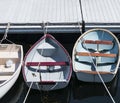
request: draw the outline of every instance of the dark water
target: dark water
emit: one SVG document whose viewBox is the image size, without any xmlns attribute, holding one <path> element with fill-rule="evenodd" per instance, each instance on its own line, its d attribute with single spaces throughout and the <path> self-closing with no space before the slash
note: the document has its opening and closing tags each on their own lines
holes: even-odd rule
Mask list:
<svg viewBox="0 0 120 103">
<path fill-rule="evenodd" d="M 54 91 L 46 92 L 35 90 L 31 90 L 26 101 L 26 103 L 113 103 L 110 97 L 106 91 L 102 83 L 90 83 L 78 81 L 75 76 L 74 71 L 71 80 L 69 84 L 66 88 Z M 24 100 L 27 92 L 28 90 L 28 88 L 25 83 L 23 79 L 22 73 L 21 73 L 18 79 L 15 84 L 10 90 L 0 101 L 0 103 L 23 103 Z M 106 84 L 116 103 L 120 103 L 120 70 L 119 70 L 116 76 L 112 82 Z M 67 49 L 71 56 L 72 52 L 73 44 L 63 44 L 63 46 Z M 25 45 L 24 49 L 26 52 L 29 47 L 26 47 Z"/>
</svg>

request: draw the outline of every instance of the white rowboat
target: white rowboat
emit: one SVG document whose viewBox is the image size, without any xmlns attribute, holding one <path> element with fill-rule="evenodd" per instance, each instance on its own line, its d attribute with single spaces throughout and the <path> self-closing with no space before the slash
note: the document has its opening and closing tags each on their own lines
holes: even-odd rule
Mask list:
<svg viewBox="0 0 120 103">
<path fill-rule="evenodd" d="M 0 44 L 0 98 L 2 98 L 10 89 L 14 84 L 16 81 L 20 73 L 21 69 L 22 62 L 23 58 L 23 49 L 21 45 L 11 44 Z"/>
<path fill-rule="evenodd" d="M 65 49 L 54 37 L 49 34 L 46 34 L 38 41 L 33 45 L 27 53 L 24 60 L 24 63 L 22 71 L 23 73 L 24 79 L 28 87 L 32 86 L 30 87 L 33 89 L 34 89 L 46 91 L 54 90 L 63 88 L 67 86 L 70 80 L 72 72 L 72 66 L 71 59 L 68 53 Z"/>
</svg>

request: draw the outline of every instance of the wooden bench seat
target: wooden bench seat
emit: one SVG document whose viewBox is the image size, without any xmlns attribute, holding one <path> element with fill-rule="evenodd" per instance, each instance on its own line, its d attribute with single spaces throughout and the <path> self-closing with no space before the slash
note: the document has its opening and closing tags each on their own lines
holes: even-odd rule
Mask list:
<svg viewBox="0 0 120 103">
<path fill-rule="evenodd" d="M 104 40 L 98 40 L 92 41 L 94 40 L 85 40 L 84 43 L 89 44 L 102 44 L 109 45 L 113 45 L 113 42 L 112 41 Z"/>
<path fill-rule="evenodd" d="M 95 53 L 83 52 L 76 52 L 76 55 L 81 56 L 89 56 L 102 57 L 109 57 L 113 58 L 116 57 L 116 54 L 111 54 L 99 53 Z"/>
<path fill-rule="evenodd" d="M 63 66 L 68 65 L 68 62 L 28 62 L 27 61 L 26 66 Z"/>
<path fill-rule="evenodd" d="M 15 64 L 12 64 L 11 67 L 6 68 L 5 65 L 0 65 L 0 75 L 9 75 L 14 73 L 16 68 L 15 69 Z"/>
<path fill-rule="evenodd" d="M 107 49 L 107 51 L 112 49 L 114 47 L 113 43 L 114 44 L 112 41 L 104 40 L 84 40 L 82 43 L 82 44 L 84 48 L 89 50 L 90 52 L 90 50 L 95 51 L 106 51 Z"/>
<path fill-rule="evenodd" d="M 83 70 L 77 70 L 80 72 L 91 74 L 97 74 L 98 75 L 98 72 L 100 73 L 99 74 L 112 74 L 112 72 L 102 71 L 98 71 L 97 73 L 97 71 L 93 71 Z"/>
<path fill-rule="evenodd" d="M 0 65 L 5 65 L 6 63 L 7 62 L 5 61 L 12 60 L 15 64 L 19 62 L 21 60 L 18 58 L 0 58 Z"/>
</svg>

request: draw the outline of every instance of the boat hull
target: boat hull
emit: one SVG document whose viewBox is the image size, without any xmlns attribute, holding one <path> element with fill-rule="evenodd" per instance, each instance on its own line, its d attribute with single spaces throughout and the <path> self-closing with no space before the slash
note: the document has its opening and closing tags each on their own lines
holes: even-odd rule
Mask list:
<svg viewBox="0 0 120 103">
<path fill-rule="evenodd" d="M 12 78 L 8 81 L 0 86 L 0 98 L 2 98 L 12 87 L 15 83 L 19 76 L 21 70 L 21 66 L 19 66 L 16 72 Z"/>
<path fill-rule="evenodd" d="M 46 84 L 42 85 L 44 84 L 40 85 L 40 83 L 36 82 L 38 83 L 33 83 L 32 85 L 32 89 L 41 90 L 45 91 L 49 91 L 61 89 L 65 88 L 68 84 L 70 82 L 58 82 L 51 84 L 44 85 Z M 30 81 L 28 84 L 27 82 L 27 86 L 30 87 L 31 83 Z"/>
<path fill-rule="evenodd" d="M 22 62 L 23 58 L 23 49 L 22 45 L 10 44 L 2 44 L 0 46 L 4 48 L 4 46 L 8 45 L 7 46 L 9 47 L 9 45 L 11 46 L 12 45 L 14 49 L 14 45 L 16 49 L 19 48 L 19 52 L 18 50 L 19 53 L 17 54 L 18 56 L 18 61 L 16 62 L 14 67 L 10 68 L 9 67 L 7 68 L 5 66 L 5 64 L 3 69 L 12 69 L 11 70 L 13 69 L 15 71 L 11 72 L 14 74 L 10 75 L 12 74 L 8 74 L 12 77 L 10 77 L 5 80 L 2 81 L 4 82 L 0 81 L 3 83 L 0 83 L 0 99 L 10 90 L 15 83 L 19 76 L 21 71 Z M 3 76 L 7 76 L 7 74 L 4 74 L 4 73 L 8 73 L 12 71 L 5 71 L 7 72 L 4 71 L 3 75 Z M 8 56 L 12 55 L 8 52 L 12 52 L 12 50 L 10 51 L 6 51 L 10 54 L 6 56 Z M 1 73 L 2 75 L 2 72 L 0 72 Z M 14 51 L 15 53 L 15 50 Z M 4 61 L 4 58 L 3 59 Z"/>
<path fill-rule="evenodd" d="M 27 53 L 24 59 L 25 64 L 23 66 L 22 71 L 24 79 L 28 87 L 30 87 L 33 89 L 41 90 L 45 91 L 49 91 L 54 90 L 65 88 L 68 84 L 70 80 L 72 73 L 72 66 L 71 59 L 68 53 L 64 47 L 51 35 L 50 34 L 46 34 L 31 47 Z"/>
<path fill-rule="evenodd" d="M 81 81 L 88 82 L 96 82 L 100 83 L 101 81 L 101 80 L 98 74 L 92 74 L 81 72 L 76 72 L 77 79 Z M 100 74 L 100 75 L 104 82 L 108 82 L 112 81 L 115 75 L 116 74 Z"/>
<path fill-rule="evenodd" d="M 89 82 L 108 82 L 112 81 L 115 76 L 117 73 L 119 67 L 120 55 L 120 47 L 119 42 L 117 38 L 114 34 L 109 31 L 105 29 L 93 29 L 86 32 L 79 37 L 74 46 L 72 55 L 73 71 L 75 72 L 77 79 L 82 81 Z"/>
</svg>

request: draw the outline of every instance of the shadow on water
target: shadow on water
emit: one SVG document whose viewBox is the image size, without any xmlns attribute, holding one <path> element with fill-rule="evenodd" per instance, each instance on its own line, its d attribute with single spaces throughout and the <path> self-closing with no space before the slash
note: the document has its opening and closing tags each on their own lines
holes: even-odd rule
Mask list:
<svg viewBox="0 0 120 103">
<path fill-rule="evenodd" d="M 22 93 L 24 88 L 24 84 L 22 75 L 20 73 L 20 75 L 17 80 L 13 86 L 7 93 L 0 101 L 0 103 L 17 103 L 17 102 L 21 96 Z"/>
<path fill-rule="evenodd" d="M 46 91 L 31 90 L 28 97 L 26 101 L 26 103 L 68 103 L 69 93 L 68 87 L 60 90 L 52 91 L 46 92 L 48 91 L 44 92 Z M 16 103 L 22 103 L 25 97 L 25 96 L 19 100 L 20 101 Z M 28 89 L 27 87 L 26 92 Z"/>
<path fill-rule="evenodd" d="M 26 103 L 97 103 L 112 103 L 112 102 L 102 83 L 90 83 L 79 81 L 76 78 L 73 73 L 73 75 L 69 84 L 66 88 L 58 90 L 47 92 L 35 90 L 31 90 L 26 101 Z M 23 103 L 24 100 L 27 92 L 29 88 L 26 85 L 23 80 L 22 74 L 21 73 L 18 79 L 15 84 L 5 96 L 1 99 L 0 103 Z M 120 69 L 119 72 L 114 79 L 114 80 L 109 83 L 106 84 L 116 103 L 120 103 L 120 82 L 119 77 Z"/>
<path fill-rule="evenodd" d="M 112 103 L 112 102 L 102 83 L 90 83 L 79 81 L 76 78 L 75 74 L 73 73 L 71 80 L 69 84 L 66 88 L 54 91 L 46 92 L 35 90 L 33 90 L 31 89 L 27 99 L 26 102 L 27 103 Z M 29 88 L 26 85 L 23 79 L 22 73 L 21 73 L 18 79 L 15 84 L 9 91 L 0 101 L 0 103 L 23 103 L 24 100 L 27 92 Z M 114 99 L 116 103 L 120 103 L 120 71 L 119 69 L 118 73 L 114 79 L 114 80 L 109 83 L 106 83 L 107 86 Z M 69 44 L 69 43 L 67 44 L 63 44 L 63 46 L 67 49 L 71 56 L 72 53 L 72 51 L 73 45 L 75 43 Z M 25 44 L 25 46 L 23 42 L 22 43 L 24 47 L 24 52 L 26 52 L 30 46 L 30 45 Z M 78 36 L 75 38 L 73 39 L 76 39 Z M 75 41 L 77 41 L 76 40 L 72 40 Z M 30 41 L 29 39 L 28 41 Z"/>
<path fill-rule="evenodd" d="M 108 94 L 105 88 L 102 83 L 90 83 L 79 81 L 75 78 L 74 79 L 72 85 L 72 99 L 70 103 L 80 103 L 78 102 L 83 103 L 113 103 Z M 118 86 L 118 80 L 119 72 L 114 79 L 115 80 L 110 81 L 112 82 L 106 83 L 106 85 L 110 92 L 113 98 L 120 100 L 118 99 L 120 98 L 116 98 L 117 94 L 118 95 L 120 96 L 120 92 L 119 94 L 117 91 L 119 87 Z M 116 102 L 118 101 L 116 100 L 115 99 L 116 103 L 118 103 L 120 102 Z"/>
</svg>

